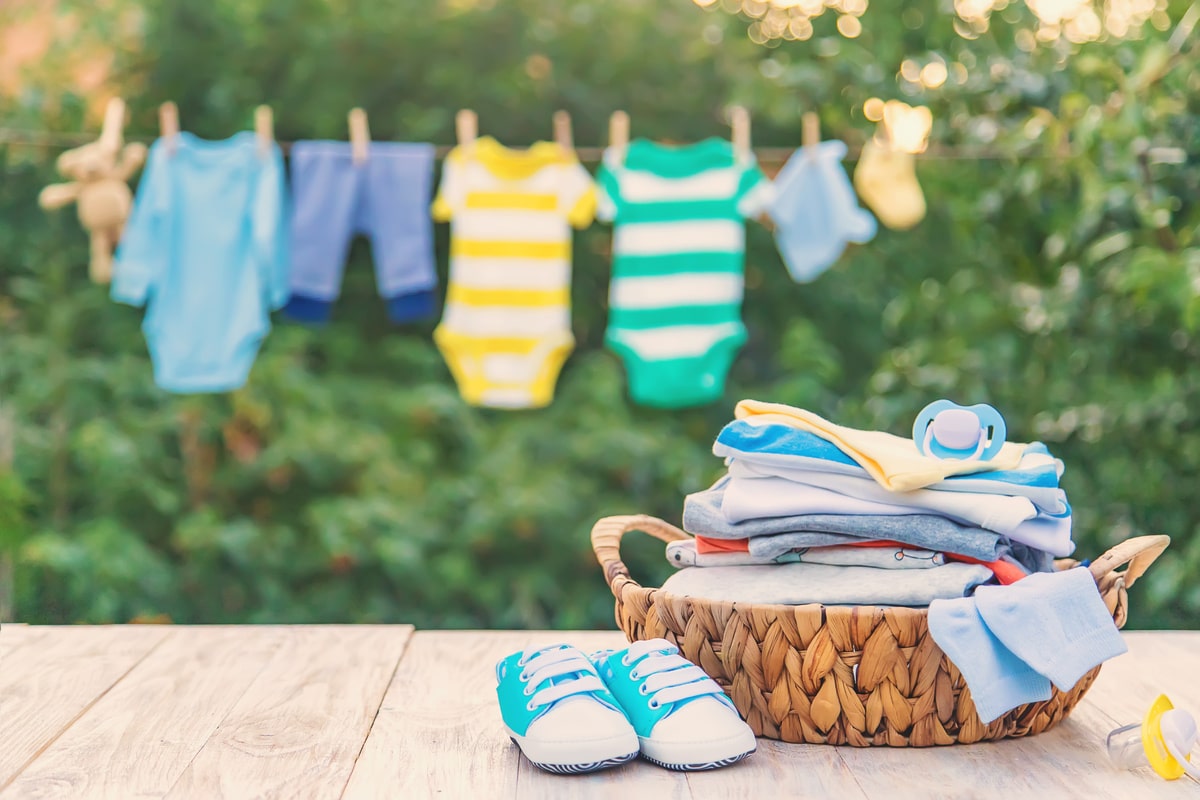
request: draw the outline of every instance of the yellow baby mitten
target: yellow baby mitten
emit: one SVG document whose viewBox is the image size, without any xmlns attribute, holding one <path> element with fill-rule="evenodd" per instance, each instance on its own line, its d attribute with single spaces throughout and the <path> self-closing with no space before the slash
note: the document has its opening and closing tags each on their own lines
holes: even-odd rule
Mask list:
<svg viewBox="0 0 1200 800">
<path fill-rule="evenodd" d="M 911 228 L 921 221 L 926 212 L 926 203 L 915 173 L 914 156 L 910 153 L 879 144 L 871 139 L 864 146 L 854 174 L 853 183 L 859 195 L 883 224 L 892 229 L 901 230 Z"/>
</svg>

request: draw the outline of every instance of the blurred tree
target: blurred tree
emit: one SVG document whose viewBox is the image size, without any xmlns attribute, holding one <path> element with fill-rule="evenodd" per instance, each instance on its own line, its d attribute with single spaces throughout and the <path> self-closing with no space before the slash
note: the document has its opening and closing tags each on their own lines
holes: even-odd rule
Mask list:
<svg viewBox="0 0 1200 800">
<path fill-rule="evenodd" d="M 801 112 L 819 109 L 825 134 L 858 145 L 872 132 L 862 108 L 871 97 L 925 104 L 934 110 L 934 148 L 982 149 L 1005 158 L 923 158 L 917 166 L 930 214 L 913 232 L 882 232 L 811 285 L 791 284 L 764 229 L 750 229 L 745 314 L 751 334 L 720 405 L 673 414 L 630 406 L 619 361 L 602 349 L 610 232 L 599 225 L 577 236 L 573 302 L 577 344 L 550 410 L 512 413 L 474 410 L 461 403 L 426 327 L 391 328 L 373 286 L 369 248 L 356 244 L 332 324 L 316 331 L 281 321 L 269 337 L 246 389 L 229 396 L 171 398 L 153 387 L 138 311 L 114 304 L 86 279 L 86 241 L 69 214 L 42 215 L 33 199 L 52 174 L 53 150 L 14 147 L 0 151 L 0 411 L 14 420 L 14 467 L 0 466 L 0 546 L 15 557 L 17 616 L 32 621 L 117 621 L 163 613 L 180 622 L 410 621 L 425 626 L 609 626 L 612 603 L 586 540 L 591 523 L 602 515 L 643 511 L 677 521 L 684 493 L 704 487 L 722 468 L 708 447 L 740 397 L 796 403 L 847 423 L 904 432 L 923 403 L 938 396 L 997 405 L 1017 438 L 1041 438 L 1064 460 L 1082 558 L 1136 533 L 1169 532 L 1176 542 L 1133 601 L 1133 626 L 1194 626 L 1200 614 L 1200 510 L 1188 500 L 1199 469 L 1200 254 L 1196 243 L 1199 73 L 1182 3 L 1125 38 L 1084 43 L 1038 39 L 1038 19 L 1016 3 L 972 29 L 937 0 L 862 7 L 858 30 L 829 13 L 811 19 L 807 41 L 764 40 L 757 6 L 739 17 L 682 0 L 466 0 L 390 3 L 355 0 L 228 0 L 113 3 L 74 3 L 79 35 L 118 31 L 111 84 L 133 107 L 131 134 L 154 135 L 156 104 L 175 99 L 185 128 L 215 138 L 249 125 L 254 105 L 271 102 L 280 139 L 343 137 L 347 108 L 364 106 L 376 139 L 450 141 L 457 108 L 477 109 L 482 130 L 516 146 L 549 136 L 552 110 L 570 109 L 580 144 L 602 144 L 610 111 L 628 109 L 635 135 L 687 141 L 726 133 L 722 110 L 731 101 L 751 107 L 756 145 L 796 145 Z M 81 130 L 91 99 L 57 91 L 52 57 L 23 94 L 0 101 L 5 126 Z M 636 539 L 626 549 L 634 576 L 655 585 L 669 570 L 656 543 Z"/>
</svg>

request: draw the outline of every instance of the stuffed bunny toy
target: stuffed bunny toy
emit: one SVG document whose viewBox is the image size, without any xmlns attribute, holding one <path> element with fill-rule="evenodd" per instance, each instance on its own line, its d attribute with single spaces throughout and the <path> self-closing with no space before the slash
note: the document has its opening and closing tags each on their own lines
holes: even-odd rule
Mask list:
<svg viewBox="0 0 1200 800">
<path fill-rule="evenodd" d="M 106 285 L 111 279 L 113 253 L 132 207 L 132 194 L 127 181 L 145 161 L 147 150 L 144 144 L 131 143 L 122 147 L 122 128 L 125 104 L 117 98 L 109 102 L 103 131 L 99 140 L 63 153 L 57 160 L 57 170 L 73 182 L 49 185 L 39 194 L 39 204 L 46 210 L 58 209 L 75 200 L 81 225 L 90 235 L 89 275 L 94 282 Z"/>
</svg>

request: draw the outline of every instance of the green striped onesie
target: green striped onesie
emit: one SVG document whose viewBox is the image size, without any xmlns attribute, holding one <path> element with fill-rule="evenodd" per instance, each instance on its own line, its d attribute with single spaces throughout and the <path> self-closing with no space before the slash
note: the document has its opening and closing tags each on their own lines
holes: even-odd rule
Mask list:
<svg viewBox="0 0 1200 800">
<path fill-rule="evenodd" d="M 743 290 L 745 218 L 757 216 L 770 200 L 771 186 L 751 156 L 737 157 L 730 142 L 713 137 L 691 145 L 671 148 L 638 138 L 623 149 L 609 148 L 596 179 L 601 190 L 597 217 L 614 223 L 612 278 L 609 297 L 610 316 L 605 338 L 607 346 L 624 360 L 632 399 L 639 404 L 663 408 L 680 408 L 713 402 L 723 394 L 726 375 L 747 335 L 740 314 Z"/>
</svg>

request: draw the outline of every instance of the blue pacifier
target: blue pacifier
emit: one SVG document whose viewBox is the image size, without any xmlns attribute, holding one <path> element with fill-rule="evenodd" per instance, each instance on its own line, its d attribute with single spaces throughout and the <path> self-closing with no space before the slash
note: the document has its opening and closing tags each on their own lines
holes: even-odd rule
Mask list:
<svg viewBox="0 0 1200 800">
<path fill-rule="evenodd" d="M 914 424 L 912 437 L 920 453 L 942 459 L 971 460 L 990 460 L 998 454 L 1004 445 L 1007 431 L 1003 417 L 991 405 L 981 404 L 964 407 L 946 399 L 940 399 L 926 406 L 919 414 Z"/>
</svg>

